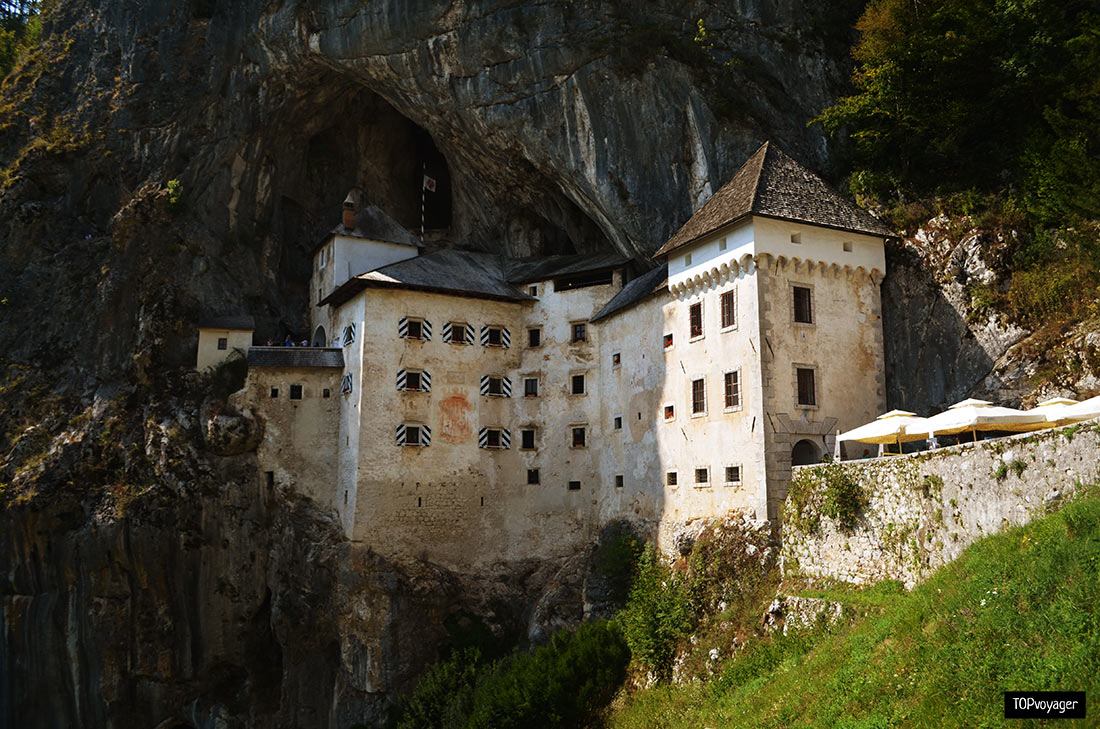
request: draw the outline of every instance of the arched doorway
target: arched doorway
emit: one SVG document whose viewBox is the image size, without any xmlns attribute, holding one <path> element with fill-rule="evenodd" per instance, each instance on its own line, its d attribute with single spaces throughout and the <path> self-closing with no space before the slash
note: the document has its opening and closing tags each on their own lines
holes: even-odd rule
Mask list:
<svg viewBox="0 0 1100 729">
<path fill-rule="evenodd" d="M 327 342 L 326 333 L 323 326 L 318 326 L 314 333 L 311 346 L 316 347 L 327 347 Z"/>
<path fill-rule="evenodd" d="M 792 449 L 791 458 L 792 466 L 807 465 L 817 464 L 821 462 L 821 449 L 812 441 L 808 439 L 802 439 L 797 442 Z"/>
</svg>

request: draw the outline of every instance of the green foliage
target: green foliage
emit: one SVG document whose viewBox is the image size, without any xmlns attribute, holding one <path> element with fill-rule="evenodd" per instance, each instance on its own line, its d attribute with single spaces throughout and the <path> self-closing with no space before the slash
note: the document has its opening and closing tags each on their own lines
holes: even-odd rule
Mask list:
<svg viewBox="0 0 1100 729">
<path fill-rule="evenodd" d="M 170 179 L 166 185 L 168 195 L 166 203 L 169 211 L 176 213 L 181 212 L 184 206 L 183 199 L 183 186 L 179 179 Z"/>
<path fill-rule="evenodd" d="M 836 588 L 818 596 L 840 601 L 853 622 L 832 629 L 750 646 L 720 669 L 719 678 L 709 683 L 659 687 L 637 692 L 606 723 L 614 729 L 717 727 L 736 729 L 754 727 L 1003 727 L 1003 692 L 1025 686 L 1035 690 L 1081 690 L 1090 695 L 1100 692 L 1100 500 L 1095 484 L 1081 499 L 1031 524 L 982 539 L 910 593 L 893 583 L 860 590 Z M 1066 727 L 1091 727 L 1090 719 L 1055 722 Z"/>
<path fill-rule="evenodd" d="M 832 519 L 843 529 L 853 529 L 866 505 L 866 496 L 858 481 L 852 474 L 850 469 L 840 464 L 828 464 L 812 470 L 818 476 L 823 487 L 822 513 Z"/>
<path fill-rule="evenodd" d="M 610 700 L 625 678 L 629 651 L 618 626 L 615 622 L 603 621 L 581 625 L 576 631 L 560 631 L 546 644 L 530 654 L 516 653 L 494 662 L 483 661 L 479 651 L 469 648 L 454 652 L 451 657 L 436 664 L 425 672 L 412 695 L 401 703 L 397 729 L 496 729 L 540 727 L 561 729 L 587 726 Z"/>
<path fill-rule="evenodd" d="M 682 578 L 664 564 L 653 548 L 644 552 L 639 561 L 637 573 L 625 608 L 620 615 L 624 633 L 633 658 L 653 672 L 661 680 L 667 679 L 670 675 L 677 642 L 692 628 L 693 624 L 688 595 Z"/>
<path fill-rule="evenodd" d="M 1009 470 L 1008 465 L 1001 460 L 994 469 L 992 475 L 997 481 L 1001 481 L 1006 478 Z"/>
<path fill-rule="evenodd" d="M 1011 461 L 1010 467 L 1016 475 L 1017 477 L 1021 477 L 1026 468 L 1026 463 L 1018 459 Z"/>
<path fill-rule="evenodd" d="M 16 15 L 0 20 L 0 80 L 7 76 L 20 58 L 30 49 L 36 47 L 40 42 L 42 31 L 41 17 L 38 13 L 38 3 L 28 3 L 31 14 L 23 16 Z"/>
<path fill-rule="evenodd" d="M 204 373 L 202 388 L 220 400 L 225 400 L 233 393 L 239 390 L 244 386 L 248 371 L 247 362 L 243 354 L 235 353 L 225 360 Z"/>
<path fill-rule="evenodd" d="M 604 580 L 608 585 L 611 602 L 617 605 L 622 605 L 628 597 L 639 558 L 645 550 L 645 544 L 627 521 L 618 521 L 610 524 L 602 531 L 595 555 L 595 575 Z"/>
</svg>

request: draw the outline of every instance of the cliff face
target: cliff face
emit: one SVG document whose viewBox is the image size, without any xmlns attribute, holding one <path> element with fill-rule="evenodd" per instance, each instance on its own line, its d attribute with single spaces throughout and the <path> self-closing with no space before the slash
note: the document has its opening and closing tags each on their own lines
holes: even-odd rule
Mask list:
<svg viewBox="0 0 1100 729">
<path fill-rule="evenodd" d="M 438 180 L 425 210 L 437 244 L 521 254 L 614 249 L 643 256 L 653 250 L 768 137 L 808 165 L 828 173 L 835 151 L 809 119 L 835 98 L 847 73 L 848 28 L 863 3 L 761 2 L 638 2 L 466 0 L 424 3 L 290 0 L 109 2 L 63 3 L 46 22 L 46 41 L 5 83 L 0 98 L 0 454 L 0 727 L 346 726 L 356 721 L 381 722 L 383 707 L 432 658 L 448 617 L 479 614 L 499 635 L 534 633 L 581 618 L 585 555 L 563 564 L 505 565 L 493 575 L 457 576 L 422 565 L 390 565 L 343 542 L 326 518 L 290 495 L 264 492 L 250 454 L 221 458 L 202 445 L 197 404 L 178 417 L 163 414 L 173 371 L 193 362 L 195 322 L 219 314 L 252 313 L 262 338 L 304 331 L 310 248 L 337 220 L 339 202 L 352 185 L 411 229 L 421 225 L 422 174 Z M 885 311 L 898 301 L 909 325 L 928 314 L 960 323 L 954 309 L 934 312 L 941 295 L 919 262 L 887 280 Z M 905 390 L 911 350 L 928 338 L 903 321 L 887 340 L 896 396 Z M 966 323 L 936 329 L 946 368 L 969 361 Z M 120 433 L 103 408 L 121 387 L 133 422 Z M 905 405 L 936 402 L 941 392 L 931 383 Z M 961 392 L 985 375 L 978 366 L 951 386 Z M 191 447 L 166 447 L 175 420 Z M 693 42 L 702 17 L 709 40 Z"/>
</svg>

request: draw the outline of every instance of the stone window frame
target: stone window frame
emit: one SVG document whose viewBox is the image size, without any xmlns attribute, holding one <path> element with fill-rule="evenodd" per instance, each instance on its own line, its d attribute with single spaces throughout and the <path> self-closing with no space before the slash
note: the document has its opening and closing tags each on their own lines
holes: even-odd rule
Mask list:
<svg viewBox="0 0 1100 729">
<path fill-rule="evenodd" d="M 818 410 L 821 406 L 821 393 L 819 373 L 821 368 L 816 364 L 794 362 L 791 366 L 792 389 L 794 404 L 794 408 L 800 410 Z M 799 404 L 798 376 L 798 370 L 813 370 L 814 394 L 814 404 Z"/>
<path fill-rule="evenodd" d="M 665 332 L 662 336 L 662 344 L 664 352 L 668 352 L 674 349 L 675 345 L 674 332 Z"/>
<path fill-rule="evenodd" d="M 668 423 L 676 422 L 676 412 L 675 403 L 670 401 L 662 404 L 661 409 L 661 414 L 663 422 Z M 668 410 L 670 407 L 672 411 L 671 417 L 669 417 Z"/>
<path fill-rule="evenodd" d="M 541 384 L 539 376 L 536 374 L 521 374 L 521 379 L 523 383 L 523 398 L 532 398 L 539 397 L 541 392 Z M 534 381 L 534 393 L 528 393 L 528 389 L 527 386 L 529 381 Z"/>
<path fill-rule="evenodd" d="M 538 428 L 532 424 L 521 426 L 520 431 L 519 451 L 533 452 L 538 450 Z M 531 439 L 533 444 L 529 447 L 524 445 L 524 434 L 528 432 L 532 433 Z"/>
<path fill-rule="evenodd" d="M 542 327 L 527 327 L 527 347 L 532 349 L 537 348 L 541 348 L 543 344 L 542 337 Z M 536 344 L 531 344 L 531 337 L 532 333 L 537 333 L 538 343 Z"/>
<path fill-rule="evenodd" d="M 612 353 L 612 369 L 621 369 L 621 351 L 617 351 Z"/>
<path fill-rule="evenodd" d="M 616 414 L 612 416 L 613 427 L 613 431 L 622 431 L 623 429 L 624 419 L 622 414 Z"/>
<path fill-rule="evenodd" d="M 586 450 L 589 446 L 589 428 L 587 423 L 581 423 L 570 423 L 568 427 L 568 441 L 570 450 Z M 579 445 L 576 444 L 576 430 L 583 430 L 582 437 L 583 444 Z"/>
<path fill-rule="evenodd" d="M 738 297 L 736 285 L 730 289 L 719 294 L 719 332 L 724 333 L 738 330 Z M 724 297 L 728 295 L 732 297 L 732 319 L 733 323 L 725 326 L 721 326 L 722 318 Z"/>
<path fill-rule="evenodd" d="M 744 403 L 744 384 L 742 374 L 742 367 L 723 371 L 722 386 L 723 413 L 738 412 L 742 410 Z M 730 374 L 737 374 L 738 391 L 737 404 L 732 406 L 726 406 L 726 376 Z"/>
<path fill-rule="evenodd" d="M 668 488 L 674 489 L 678 488 L 678 471 L 675 469 L 666 471 L 665 476 L 665 486 Z"/>
<path fill-rule="evenodd" d="M 228 337 L 219 337 L 217 341 L 217 350 L 222 351 L 228 351 Z"/>
<path fill-rule="evenodd" d="M 582 397 L 589 395 L 588 380 L 588 370 L 572 370 L 569 374 L 568 396 L 573 397 Z M 575 392 L 574 387 L 575 384 L 574 377 L 582 377 L 582 392 Z"/>
<path fill-rule="evenodd" d="M 739 463 L 728 463 L 723 465 L 723 485 L 729 487 L 739 487 L 743 484 L 744 476 L 744 472 L 743 465 Z M 729 469 L 736 468 L 737 470 L 737 480 L 729 480 Z"/>
<path fill-rule="evenodd" d="M 527 485 L 540 485 L 540 469 L 537 467 L 527 469 Z"/>
<path fill-rule="evenodd" d="M 711 469 L 709 465 L 696 465 L 693 469 L 693 487 L 698 489 L 711 488 L 712 483 L 711 478 Z M 703 480 L 698 479 L 701 471 L 705 475 Z"/>
<path fill-rule="evenodd" d="M 690 404 L 690 418 L 702 418 L 707 416 L 709 412 L 707 392 L 707 378 L 705 374 L 694 377 L 689 377 L 688 382 L 688 401 Z M 694 391 L 695 383 L 702 381 L 702 410 L 698 411 L 695 410 L 695 396 Z"/>
<path fill-rule="evenodd" d="M 614 488 L 624 488 L 625 484 L 625 479 L 624 474 L 614 474 Z"/>
<path fill-rule="evenodd" d="M 702 298 L 689 304 L 687 320 L 688 326 L 688 343 L 699 341 L 705 338 L 706 327 L 705 322 L 706 308 L 704 300 Z M 695 335 L 691 334 L 691 312 L 694 307 L 699 307 L 699 334 Z"/>
<path fill-rule="evenodd" d="M 589 343 L 588 328 L 588 320 L 574 320 L 569 323 L 570 344 Z M 577 338 L 578 330 L 581 336 Z"/>
<path fill-rule="evenodd" d="M 567 485 L 567 491 L 580 491 L 582 487 L 582 482 L 579 480 L 568 480 Z"/>
<path fill-rule="evenodd" d="M 788 299 L 790 311 L 790 322 L 795 326 L 801 328 L 815 328 L 817 322 L 815 297 L 815 287 L 812 283 L 808 283 L 796 281 L 788 281 L 789 294 Z M 798 288 L 809 290 L 810 316 L 810 321 L 806 322 L 796 320 L 796 313 L 795 290 Z"/>
<path fill-rule="evenodd" d="M 294 400 L 303 400 L 305 391 L 303 385 L 298 383 L 290 384 L 289 391 L 289 399 Z"/>
</svg>

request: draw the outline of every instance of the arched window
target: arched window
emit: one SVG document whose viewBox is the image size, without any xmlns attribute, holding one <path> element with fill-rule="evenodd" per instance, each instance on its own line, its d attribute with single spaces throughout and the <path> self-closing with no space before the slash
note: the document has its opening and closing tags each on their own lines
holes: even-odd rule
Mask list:
<svg viewBox="0 0 1100 729">
<path fill-rule="evenodd" d="M 792 449 L 791 460 L 792 466 L 805 465 L 811 465 L 821 462 L 821 448 L 816 445 L 813 441 L 806 439 L 802 439 L 797 442 Z"/>
<path fill-rule="evenodd" d="M 325 330 L 322 326 L 318 326 L 314 333 L 311 346 L 316 347 L 323 347 L 327 346 L 327 339 Z"/>
</svg>

